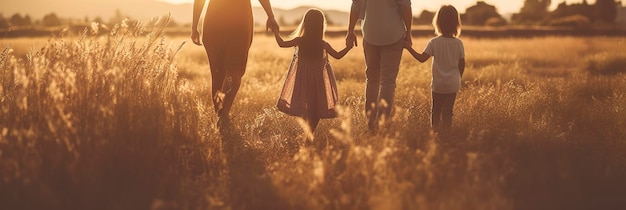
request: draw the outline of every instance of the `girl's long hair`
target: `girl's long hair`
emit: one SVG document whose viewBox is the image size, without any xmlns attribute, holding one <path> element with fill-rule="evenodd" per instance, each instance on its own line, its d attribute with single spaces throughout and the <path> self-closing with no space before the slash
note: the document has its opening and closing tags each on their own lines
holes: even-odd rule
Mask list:
<svg viewBox="0 0 626 210">
<path fill-rule="evenodd" d="M 456 37 L 460 36 L 461 32 L 461 22 L 459 14 L 455 7 L 448 5 L 443 5 L 438 11 L 434 18 L 432 23 L 435 28 L 435 33 L 438 35 L 443 35 Z"/>
<path fill-rule="evenodd" d="M 305 14 L 301 22 L 295 31 L 292 33 L 292 37 L 301 37 L 300 50 L 299 52 L 303 55 L 308 56 L 322 56 L 323 42 L 326 25 L 326 20 L 324 15 L 322 11 L 318 9 L 309 9 Z"/>
</svg>

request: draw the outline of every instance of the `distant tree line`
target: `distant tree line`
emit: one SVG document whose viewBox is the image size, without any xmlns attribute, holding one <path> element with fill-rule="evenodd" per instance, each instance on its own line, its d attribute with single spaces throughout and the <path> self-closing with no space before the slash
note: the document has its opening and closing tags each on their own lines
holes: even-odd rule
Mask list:
<svg viewBox="0 0 626 210">
<path fill-rule="evenodd" d="M 465 13 L 460 15 L 464 25 L 489 26 L 500 26 L 512 24 L 525 25 L 539 25 L 572 26 L 579 27 L 594 24 L 610 24 L 614 23 L 618 15 L 618 9 L 622 4 L 621 0 L 596 0 L 595 4 L 590 4 L 585 0 L 581 3 L 573 4 L 568 4 L 564 1 L 553 11 L 548 10 L 552 0 L 525 0 L 524 4 L 518 13 L 514 14 L 509 18 L 506 18 L 500 14 L 495 6 L 487 4 L 483 1 L 479 1 L 474 5 L 466 9 Z M 65 19 L 60 17 L 55 13 L 45 14 L 41 20 L 34 20 L 28 15 L 23 15 L 16 13 L 9 17 L 0 14 L 0 29 L 40 26 L 45 27 L 51 27 L 69 25 L 87 25 L 93 22 L 109 25 L 119 24 L 125 18 L 130 25 L 134 25 L 137 21 L 117 10 L 114 15 L 108 21 L 104 21 L 101 17 L 78 19 Z M 435 13 L 424 9 L 419 15 L 413 18 L 414 24 L 421 25 L 431 24 L 433 18 Z M 280 16 L 278 20 L 282 25 L 299 24 L 299 20 L 293 23 L 288 23 Z M 170 20 L 168 26 L 180 26 L 176 21 Z M 333 25 L 333 21 L 329 19 L 329 25 Z"/>
<path fill-rule="evenodd" d="M 122 14 L 122 11 L 116 10 L 115 14 L 107 22 L 100 17 L 96 17 L 92 19 L 86 17 L 83 19 L 77 19 L 63 18 L 59 17 L 56 13 L 50 13 L 43 16 L 41 20 L 34 20 L 28 15 L 24 15 L 17 13 L 9 17 L 5 17 L 4 15 L 0 13 L 0 29 L 18 28 L 31 27 L 52 27 L 72 25 L 87 25 L 93 22 L 100 23 L 98 24 L 113 25 L 118 24 L 125 20 L 130 26 L 135 25 L 138 21 L 134 19 L 129 16 Z M 170 20 L 167 26 L 180 26 L 177 22 L 171 19 Z"/>
<path fill-rule="evenodd" d="M 528 25 L 544 25 L 567 26 L 587 26 L 594 23 L 603 24 L 610 24 L 614 23 L 618 15 L 618 8 L 622 6 L 622 1 L 612 0 L 596 0 L 595 4 L 591 5 L 585 0 L 581 3 L 568 5 L 565 1 L 559 5 L 554 11 L 548 10 L 552 0 L 526 0 L 523 6 L 518 13 L 512 15 L 510 19 L 508 20 L 498 13 L 497 8 L 482 1 L 479 1 L 474 5 L 466 9 L 466 13 L 460 15 L 464 25 L 491 26 L 500 26 L 509 24 Z M 435 13 L 424 9 L 417 17 L 414 17 L 414 24 L 422 25 L 431 23 Z"/>
<path fill-rule="evenodd" d="M 498 26 L 507 25 L 508 21 L 500 14 L 497 12 L 497 8 L 482 1 L 478 1 L 476 4 L 466 9 L 466 13 L 461 14 L 462 23 L 465 25 L 490 26 Z M 435 15 L 435 12 L 424 10 L 419 15 L 413 19 L 414 24 L 419 25 L 424 25 L 431 24 L 433 19 Z"/>
<path fill-rule="evenodd" d="M 614 23 L 618 15 L 618 8 L 622 6 L 622 1 L 610 0 L 597 0 L 593 6 L 585 0 L 581 3 L 568 5 L 566 2 L 561 3 L 554 11 L 549 11 L 550 0 L 526 0 L 524 5 L 520 12 L 512 16 L 512 20 L 522 24 L 531 24 L 558 25 L 581 26 L 592 23 L 607 24 Z"/>
</svg>

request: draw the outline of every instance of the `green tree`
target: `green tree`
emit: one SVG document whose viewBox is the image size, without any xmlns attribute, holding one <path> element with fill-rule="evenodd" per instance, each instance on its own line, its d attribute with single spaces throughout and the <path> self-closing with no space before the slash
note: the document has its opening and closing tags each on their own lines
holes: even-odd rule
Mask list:
<svg viewBox="0 0 626 210">
<path fill-rule="evenodd" d="M 614 23 L 617 17 L 618 3 L 614 0 L 596 0 L 596 4 L 594 6 L 595 20 L 608 23 Z"/>
<path fill-rule="evenodd" d="M 551 4 L 551 0 L 526 0 L 523 7 L 521 8 L 519 13 L 513 15 L 512 20 L 518 23 L 537 23 L 542 21 L 546 19 L 548 15 L 548 8 Z"/>
</svg>

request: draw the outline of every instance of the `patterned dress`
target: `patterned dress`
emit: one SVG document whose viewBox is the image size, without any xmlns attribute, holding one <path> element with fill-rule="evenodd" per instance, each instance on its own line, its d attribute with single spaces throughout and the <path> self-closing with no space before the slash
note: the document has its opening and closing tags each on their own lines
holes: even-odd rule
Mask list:
<svg viewBox="0 0 626 210">
<path fill-rule="evenodd" d="M 279 110 L 289 115 L 294 116 L 317 118 L 323 119 L 326 118 L 333 118 L 337 117 L 337 113 L 335 109 L 338 99 L 337 87 L 334 73 L 328 60 L 328 56 L 325 50 L 322 57 L 314 59 L 301 57 L 298 52 L 299 47 L 295 47 L 294 55 L 288 70 L 286 78 L 277 105 Z"/>
</svg>

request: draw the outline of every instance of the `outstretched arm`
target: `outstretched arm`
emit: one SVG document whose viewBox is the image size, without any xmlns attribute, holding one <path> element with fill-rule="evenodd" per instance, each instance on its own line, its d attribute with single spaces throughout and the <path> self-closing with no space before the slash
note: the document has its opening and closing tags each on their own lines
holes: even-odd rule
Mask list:
<svg viewBox="0 0 626 210">
<path fill-rule="evenodd" d="M 300 41 L 300 39 L 301 38 L 297 37 L 292 40 L 288 40 L 288 41 L 283 40 L 278 31 L 273 31 L 276 41 L 280 47 L 286 48 L 289 47 L 293 47 L 298 45 Z"/>
<path fill-rule="evenodd" d="M 427 61 L 427 60 L 432 56 L 424 52 L 420 54 L 415 51 L 415 50 L 411 48 L 409 51 L 413 56 L 416 59 L 420 62 L 423 63 Z"/>
<path fill-rule="evenodd" d="M 420 62 L 423 63 L 428 60 L 428 59 L 432 56 L 426 53 L 425 52 L 421 54 L 416 51 L 412 48 L 410 43 L 409 42 L 405 40 L 404 44 L 404 48 L 408 50 L 412 56 Z"/>
<path fill-rule="evenodd" d="M 413 18 L 412 13 L 412 9 L 410 5 L 411 4 L 408 5 L 403 7 L 401 11 L 402 11 L 402 15 L 406 30 L 405 39 L 405 41 L 412 45 L 412 22 Z"/>
<path fill-rule="evenodd" d="M 279 26 L 276 21 L 272 10 L 271 5 L 269 0 L 259 0 L 259 2 L 263 8 L 268 17 L 266 24 L 266 30 L 270 29 L 273 31 L 279 31 Z"/>
<path fill-rule="evenodd" d="M 351 45 L 346 46 L 345 48 L 338 52 L 333 48 L 332 47 L 329 43 L 325 42 L 324 43 L 324 47 L 325 49 L 328 53 L 330 55 L 334 58 L 336 59 L 340 59 L 343 58 L 352 47 Z"/>
<path fill-rule="evenodd" d="M 193 8 L 192 31 L 191 38 L 193 43 L 197 45 L 201 45 L 202 44 L 200 40 L 200 33 L 198 30 L 198 23 L 204 6 L 206 2 L 206 0 L 194 0 Z"/>
</svg>

